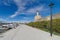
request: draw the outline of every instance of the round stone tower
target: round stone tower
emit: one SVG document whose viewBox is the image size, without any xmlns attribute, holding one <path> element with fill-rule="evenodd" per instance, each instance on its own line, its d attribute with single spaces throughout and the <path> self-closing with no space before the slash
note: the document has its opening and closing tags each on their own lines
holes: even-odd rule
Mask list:
<svg viewBox="0 0 60 40">
<path fill-rule="evenodd" d="M 41 16 L 40 16 L 38 11 L 37 11 L 34 21 L 37 22 L 41 21 Z"/>
</svg>

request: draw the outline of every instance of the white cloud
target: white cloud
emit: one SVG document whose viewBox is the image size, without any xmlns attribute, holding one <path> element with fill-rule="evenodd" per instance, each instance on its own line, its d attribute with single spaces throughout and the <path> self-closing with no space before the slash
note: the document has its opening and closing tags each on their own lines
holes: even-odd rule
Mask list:
<svg viewBox="0 0 60 40">
<path fill-rule="evenodd" d="M 29 3 L 28 2 L 32 3 L 37 1 L 35 0 L 14 0 L 14 1 L 18 7 L 18 9 L 14 14 L 9 17 L 12 18 L 13 18 L 18 15 L 25 10 L 25 5 Z M 24 2 L 23 3 L 23 1 L 24 1 Z"/>
<path fill-rule="evenodd" d="M 23 17 L 23 20 L 20 20 L 21 23 L 28 23 L 32 21 L 29 17 Z"/>
<path fill-rule="evenodd" d="M 28 23 L 32 21 L 30 20 L 22 20 L 18 21 L 8 21 L 9 23 L 13 22 L 24 23 Z"/>
<path fill-rule="evenodd" d="M 12 18 L 13 18 L 18 15 L 23 11 L 24 11 L 25 7 L 24 6 L 26 5 L 26 1 L 25 3 L 22 3 L 22 0 L 14 0 L 14 1 L 18 7 L 18 9 L 14 14 L 9 17 Z"/>
<path fill-rule="evenodd" d="M 39 6 L 39 5 L 36 7 L 26 10 L 24 9 L 26 9 L 25 6 L 27 4 L 30 2 L 30 3 L 37 2 L 39 1 L 35 0 L 14 0 L 14 1 L 18 7 L 18 9 L 14 14 L 9 17 L 12 18 L 13 18 L 19 15 L 20 13 L 26 11 L 24 12 L 31 13 L 36 13 L 37 10 L 42 11 L 46 11 L 48 9 L 44 7 L 44 5 Z M 24 2 L 23 3 L 23 1 L 24 1 Z"/>
<path fill-rule="evenodd" d="M 18 15 L 17 11 L 16 13 L 10 16 L 10 18 L 13 18 Z"/>
<path fill-rule="evenodd" d="M 38 10 L 38 11 L 42 11 L 43 10 L 43 6 L 37 6 L 37 7 L 29 9 L 28 11 L 27 9 L 27 12 L 34 13 Z"/>
<path fill-rule="evenodd" d="M 27 13 L 36 13 L 37 10 L 42 11 L 46 11 L 48 9 L 43 6 L 45 5 L 39 5 L 33 8 L 27 9 L 29 10 L 24 10 L 26 9 L 25 6 L 25 5 L 29 3 L 33 4 L 33 2 L 39 2 L 36 0 L 13 0 L 16 4 L 18 6 L 18 10 L 7 18 L 8 19 L 9 18 L 13 18 L 17 16 L 21 13 L 25 11 Z M 19 20 L 22 22 L 31 22 L 30 18 L 26 17 L 24 17 L 23 20 Z M 5 2 L 4 3 L 5 5 L 10 6 L 9 1 L 7 2 L 9 3 Z M 2 17 L 1 20 L 4 20 Z M 24 1 L 24 2 L 23 3 L 23 1 Z"/>
<path fill-rule="evenodd" d="M 26 11 L 29 13 L 36 13 L 37 10 L 41 12 L 47 12 L 48 8 L 43 7 L 46 5 L 43 5 L 39 6 L 32 8 Z"/>
<path fill-rule="evenodd" d="M 4 2 L 4 5 L 9 6 L 11 5 L 6 2 Z"/>
<path fill-rule="evenodd" d="M 12 0 L 2 0 L 2 3 L 7 6 L 10 6 L 10 4 Z"/>
<path fill-rule="evenodd" d="M 8 21 L 6 20 L 1 17 L 0 16 L 0 21 Z"/>
</svg>

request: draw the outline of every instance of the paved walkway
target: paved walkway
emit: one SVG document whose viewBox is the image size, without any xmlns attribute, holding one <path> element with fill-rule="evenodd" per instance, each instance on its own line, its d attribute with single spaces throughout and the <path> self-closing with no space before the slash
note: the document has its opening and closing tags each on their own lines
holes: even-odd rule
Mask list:
<svg viewBox="0 0 60 40">
<path fill-rule="evenodd" d="M 33 28 L 26 25 L 21 25 L 15 29 L 12 29 L 2 35 L 2 37 L 0 37 L 0 40 L 60 40 L 60 36 L 57 36 L 53 35 L 53 37 L 50 37 L 50 34 L 47 32 Z"/>
</svg>

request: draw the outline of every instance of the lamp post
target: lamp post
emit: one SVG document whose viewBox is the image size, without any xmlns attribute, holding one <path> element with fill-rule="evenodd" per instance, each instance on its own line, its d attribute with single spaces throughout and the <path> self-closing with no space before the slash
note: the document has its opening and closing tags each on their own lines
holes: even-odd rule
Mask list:
<svg viewBox="0 0 60 40">
<path fill-rule="evenodd" d="M 52 8 L 54 4 L 52 2 L 49 4 L 50 10 L 50 36 L 52 37 L 53 30 L 52 23 Z"/>
</svg>

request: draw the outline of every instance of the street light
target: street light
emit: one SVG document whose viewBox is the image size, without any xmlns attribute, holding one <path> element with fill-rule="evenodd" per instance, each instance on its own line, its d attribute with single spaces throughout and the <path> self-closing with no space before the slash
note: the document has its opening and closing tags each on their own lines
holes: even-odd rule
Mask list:
<svg viewBox="0 0 60 40">
<path fill-rule="evenodd" d="M 52 7 L 55 5 L 51 2 L 49 5 L 50 9 L 50 36 L 52 37 L 53 30 L 52 25 Z"/>
</svg>

